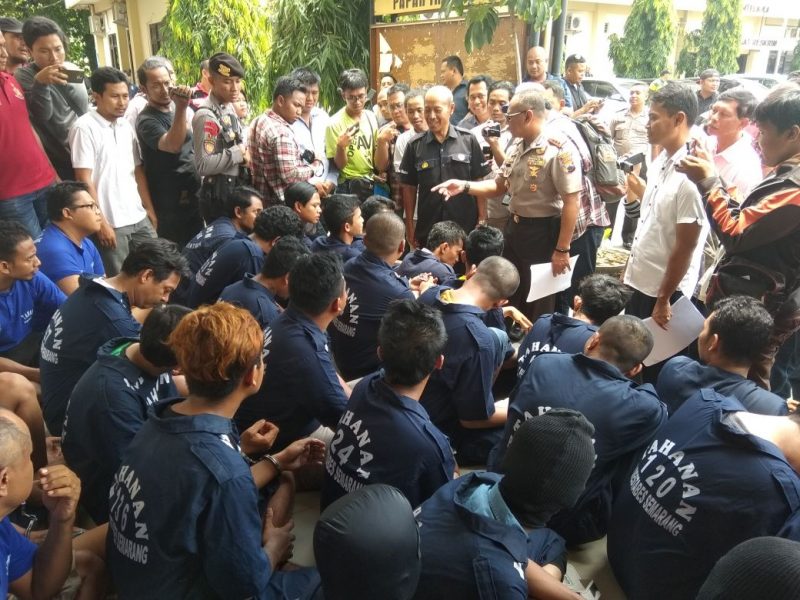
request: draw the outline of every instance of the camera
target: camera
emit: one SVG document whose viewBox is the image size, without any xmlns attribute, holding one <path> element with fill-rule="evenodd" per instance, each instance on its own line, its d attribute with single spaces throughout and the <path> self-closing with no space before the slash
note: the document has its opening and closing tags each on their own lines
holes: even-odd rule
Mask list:
<svg viewBox="0 0 800 600">
<path fill-rule="evenodd" d="M 617 161 L 617 168 L 625 173 L 631 173 L 636 165 L 643 163 L 645 161 L 645 157 L 644 153 L 640 153 L 630 156 L 622 158 Z"/>
<path fill-rule="evenodd" d="M 496 123 L 493 123 L 488 125 L 482 130 L 482 134 L 484 138 L 499 138 L 501 135 L 501 130 L 500 125 Z"/>
<path fill-rule="evenodd" d="M 170 96 L 175 96 L 188 99 L 191 98 L 191 90 L 189 90 L 189 94 L 185 93 L 185 89 L 179 86 L 170 86 L 168 91 Z"/>
<path fill-rule="evenodd" d="M 316 159 L 315 152 L 310 149 L 305 149 L 301 154 L 301 159 L 308 164 L 312 164 Z"/>
</svg>

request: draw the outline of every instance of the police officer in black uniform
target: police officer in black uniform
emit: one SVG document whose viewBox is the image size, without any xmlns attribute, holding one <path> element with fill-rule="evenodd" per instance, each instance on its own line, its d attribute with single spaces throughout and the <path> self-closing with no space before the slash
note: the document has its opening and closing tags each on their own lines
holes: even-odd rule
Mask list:
<svg viewBox="0 0 800 600">
<path fill-rule="evenodd" d="M 195 161 L 198 173 L 203 177 L 201 192 L 201 211 L 207 223 L 221 216 L 223 200 L 236 185 L 250 184 L 249 169 L 250 155 L 243 138 L 241 124 L 235 112 L 233 104 L 239 98 L 244 70 L 237 58 L 225 53 L 217 53 L 209 59 L 211 90 L 208 96 L 200 105 L 194 116 L 192 123 Z"/>
</svg>

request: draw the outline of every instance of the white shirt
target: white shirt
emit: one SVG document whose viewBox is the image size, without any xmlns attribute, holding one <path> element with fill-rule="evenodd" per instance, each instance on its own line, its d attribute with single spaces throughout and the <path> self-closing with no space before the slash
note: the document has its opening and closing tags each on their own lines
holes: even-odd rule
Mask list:
<svg viewBox="0 0 800 600">
<path fill-rule="evenodd" d="M 490 119 L 469 130 L 478 141 L 482 148 L 489 148 L 488 140 L 482 135 L 485 128 L 496 123 Z M 501 128 L 501 134 L 499 140 L 500 147 L 504 153 L 507 152 L 513 137 L 507 125 Z M 488 175 L 485 179 L 494 179 L 500 168 L 492 157 L 492 162 L 493 172 Z"/>
<path fill-rule="evenodd" d="M 313 107 L 310 114 L 310 127 L 300 116 L 290 126 L 294 133 L 301 152 L 307 149 L 311 149 L 322 163 L 323 169 L 320 175 L 311 179 L 311 181 L 328 180 L 336 183 L 338 179 L 338 173 L 327 157 L 325 147 L 325 136 L 330 117 L 324 110 L 318 107 Z"/>
<path fill-rule="evenodd" d="M 114 229 L 138 223 L 147 216 L 138 193 L 134 172 L 135 167 L 142 163 L 135 133 L 128 120 L 123 117 L 112 123 L 100 116 L 95 110 L 91 110 L 75 121 L 69 135 L 69 142 L 73 167 L 77 169 L 91 169 L 93 183 L 97 191 L 98 201 L 104 216 Z"/>
<path fill-rule="evenodd" d="M 633 242 L 630 257 L 624 277 L 624 282 L 645 295 L 655 298 L 665 273 L 669 257 L 676 245 L 676 224 L 699 223 L 702 227 L 689 267 L 678 288 L 687 297 L 691 297 L 700 274 L 704 245 L 709 229 L 701 197 L 694 184 L 683 175 L 675 171 L 674 167 L 686 154 L 686 149 L 684 144 L 671 158 L 663 150 L 648 170 L 648 181 L 641 207 L 640 219 Z"/>
<path fill-rule="evenodd" d="M 393 161 L 394 169 L 396 173 L 401 173 L 400 165 L 401 165 L 404 154 L 410 140 L 419 133 L 412 128 L 402 133 L 396 138 L 395 143 Z"/>
<path fill-rule="evenodd" d="M 714 157 L 714 162 L 717 172 L 722 179 L 726 187 L 736 186 L 739 192 L 738 201 L 743 201 L 754 187 L 764 179 L 761 167 L 761 159 L 753 146 L 753 139 L 744 132 L 741 137 L 733 144 L 720 153 L 716 153 L 717 139 L 714 135 L 709 140 L 709 149 Z"/>
</svg>

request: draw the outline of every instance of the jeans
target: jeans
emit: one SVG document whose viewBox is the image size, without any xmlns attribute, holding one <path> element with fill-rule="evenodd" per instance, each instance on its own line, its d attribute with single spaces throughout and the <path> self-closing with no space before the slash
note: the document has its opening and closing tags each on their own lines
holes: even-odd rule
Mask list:
<svg viewBox="0 0 800 600">
<path fill-rule="evenodd" d="M 46 207 L 46 193 L 51 186 L 47 186 L 31 193 L 5 200 L 0 201 L 0 219 L 19 221 L 24 225 L 34 239 L 38 237 L 48 222 Z"/>
<path fill-rule="evenodd" d="M 777 354 L 770 374 L 770 384 L 773 392 L 785 399 L 792 397 L 800 400 L 800 333 L 796 332 L 784 342 Z"/>
<path fill-rule="evenodd" d="M 143 239 L 153 238 L 157 237 L 156 232 L 153 228 L 149 218 L 147 217 L 138 223 L 114 229 L 116 237 L 116 248 L 107 248 L 100 245 L 96 238 L 94 241 L 100 253 L 105 269 L 106 275 L 110 277 L 117 275 L 120 271 L 123 262 L 129 252 L 129 248 L 131 244 Z"/>
</svg>

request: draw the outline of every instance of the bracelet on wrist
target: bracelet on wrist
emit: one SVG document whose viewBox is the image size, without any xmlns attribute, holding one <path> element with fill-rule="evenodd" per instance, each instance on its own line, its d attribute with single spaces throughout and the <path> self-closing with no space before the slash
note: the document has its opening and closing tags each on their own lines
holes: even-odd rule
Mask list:
<svg viewBox="0 0 800 600">
<path fill-rule="evenodd" d="M 281 466 L 275 456 L 270 454 L 265 454 L 262 458 L 262 460 L 265 460 L 271 463 L 275 468 L 278 474 L 278 475 L 282 474 L 283 470 Z"/>
<path fill-rule="evenodd" d="M 560 253 L 568 254 L 570 252 L 570 248 L 562 249 L 564 248 L 555 247 L 554 251 Z"/>
</svg>

